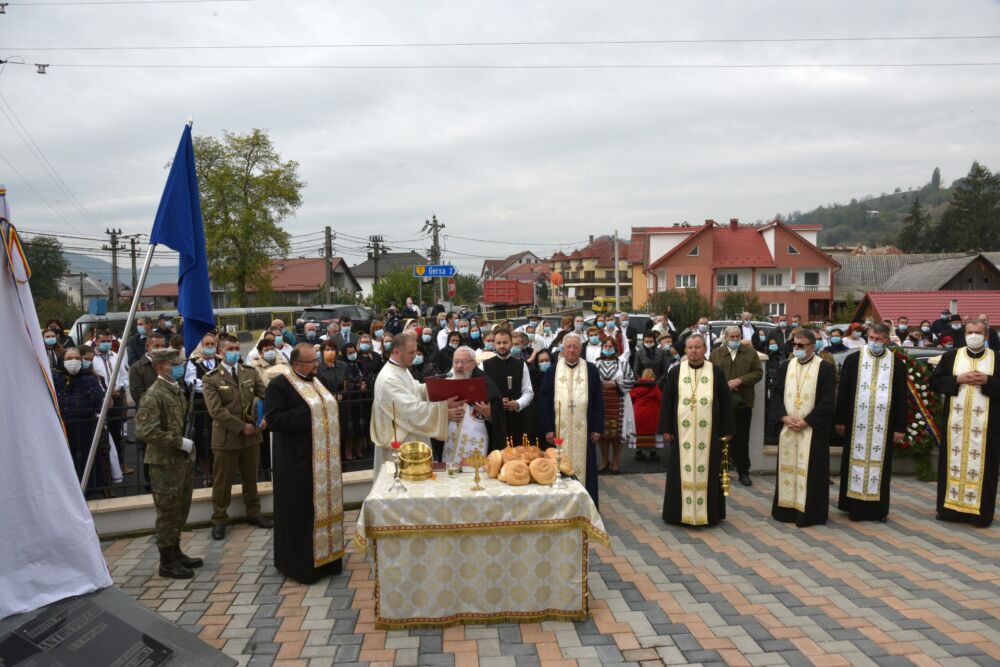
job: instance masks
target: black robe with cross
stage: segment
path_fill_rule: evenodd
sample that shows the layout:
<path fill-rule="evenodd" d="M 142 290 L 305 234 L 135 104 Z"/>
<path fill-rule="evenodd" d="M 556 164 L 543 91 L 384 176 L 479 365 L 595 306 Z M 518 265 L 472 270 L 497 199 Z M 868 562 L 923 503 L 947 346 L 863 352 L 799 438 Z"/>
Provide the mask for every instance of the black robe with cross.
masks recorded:
<path fill-rule="evenodd" d="M 499 391 L 502 399 L 519 400 L 522 395 L 522 381 L 528 374 L 525 363 L 522 358 L 509 355 L 506 359 L 496 356 L 484 361 L 482 368 L 485 373 Z M 501 415 L 494 416 L 494 419 L 502 419 L 506 435 L 512 438 L 515 446 L 521 445 L 523 436 L 528 435 L 529 431 L 524 418 L 526 413 L 522 411 L 503 410 Z M 529 430 L 534 433 L 534 428 Z"/>

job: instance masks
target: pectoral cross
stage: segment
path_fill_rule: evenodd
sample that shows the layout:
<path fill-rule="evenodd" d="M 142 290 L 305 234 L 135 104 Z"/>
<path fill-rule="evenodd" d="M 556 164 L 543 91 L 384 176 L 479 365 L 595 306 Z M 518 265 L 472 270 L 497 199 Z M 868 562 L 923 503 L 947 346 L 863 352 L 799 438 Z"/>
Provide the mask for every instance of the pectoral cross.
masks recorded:
<path fill-rule="evenodd" d="M 795 405 L 796 409 L 802 408 L 801 407 L 803 403 L 803 402 L 800 396 L 796 396 L 795 401 Z"/>

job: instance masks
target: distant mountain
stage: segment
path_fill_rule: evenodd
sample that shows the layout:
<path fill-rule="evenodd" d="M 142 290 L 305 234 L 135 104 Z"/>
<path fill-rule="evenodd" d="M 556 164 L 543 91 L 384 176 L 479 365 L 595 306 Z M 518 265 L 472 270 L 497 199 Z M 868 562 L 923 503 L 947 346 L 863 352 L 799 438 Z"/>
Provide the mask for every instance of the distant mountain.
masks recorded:
<path fill-rule="evenodd" d="M 951 199 L 952 188 L 962 180 L 958 179 L 949 187 L 935 187 L 934 180 L 919 189 L 903 191 L 898 187 L 894 193 L 883 193 L 879 196 L 867 195 L 859 199 L 852 199 L 850 203 L 822 206 L 807 212 L 797 211 L 781 217 L 785 221 L 797 224 L 820 224 L 824 227 L 819 237 L 820 244 L 825 246 L 862 244 L 872 246 L 893 244 L 900 227 L 915 198 L 919 197 L 921 205 L 935 221 L 940 220 Z"/>
<path fill-rule="evenodd" d="M 83 254 L 70 252 L 63 252 L 64 256 L 70 265 L 69 271 L 73 273 L 83 272 L 110 285 L 112 272 L 111 263 L 103 259 Z M 177 282 L 178 268 L 177 264 L 167 265 L 160 265 L 152 264 L 146 280 L 146 285 L 168 282 Z M 131 286 L 131 261 L 126 253 L 119 258 L 119 280 L 124 284 Z M 136 268 L 141 271 L 141 264 Z"/>

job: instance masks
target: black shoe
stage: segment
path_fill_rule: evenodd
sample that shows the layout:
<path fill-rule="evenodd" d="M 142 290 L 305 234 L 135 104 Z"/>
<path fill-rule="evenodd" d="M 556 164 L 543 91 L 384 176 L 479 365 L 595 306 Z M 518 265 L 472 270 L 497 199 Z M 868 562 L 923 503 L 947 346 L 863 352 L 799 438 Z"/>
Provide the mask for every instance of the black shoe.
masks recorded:
<path fill-rule="evenodd" d="M 645 452 L 641 450 L 637 450 L 635 454 L 635 460 L 638 461 L 644 461 L 647 459 L 646 454 Z"/>
<path fill-rule="evenodd" d="M 180 563 L 176 558 L 173 547 L 159 548 L 160 554 L 159 576 L 167 578 L 178 579 L 188 579 L 193 578 L 194 574 L 191 570 Z"/>
<path fill-rule="evenodd" d="M 177 561 L 182 565 L 190 569 L 195 569 L 203 566 L 203 560 L 200 558 L 193 558 L 188 556 L 182 552 L 179 545 L 175 545 L 174 550 L 174 554 Z"/>
<path fill-rule="evenodd" d="M 259 516 L 248 517 L 248 524 L 258 527 L 267 529 L 268 528 L 272 528 L 274 524 L 272 520 L 265 517 Z"/>
<path fill-rule="evenodd" d="M 739 482 L 744 486 L 752 486 L 753 484 L 749 472 L 744 471 L 739 473 Z"/>
<path fill-rule="evenodd" d="M 660 457 L 656 450 L 654 450 L 650 452 L 649 456 L 649 460 L 651 461 L 655 461 L 660 460 Z"/>
<path fill-rule="evenodd" d="M 226 525 L 221 523 L 213 525 L 212 530 L 212 538 L 215 540 L 220 540 L 224 539 L 226 531 Z"/>
<path fill-rule="evenodd" d="M 605 466 L 605 467 L 598 470 L 598 475 L 605 475 L 610 473 L 610 468 L 609 466 Z"/>

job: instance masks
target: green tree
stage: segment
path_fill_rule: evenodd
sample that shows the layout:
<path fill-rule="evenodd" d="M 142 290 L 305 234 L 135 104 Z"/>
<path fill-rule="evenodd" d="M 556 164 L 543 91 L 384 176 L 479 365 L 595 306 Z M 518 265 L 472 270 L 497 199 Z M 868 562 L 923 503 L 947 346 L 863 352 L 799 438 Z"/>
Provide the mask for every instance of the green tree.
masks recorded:
<path fill-rule="evenodd" d="M 940 189 L 941 179 L 941 175 L 939 167 L 935 167 L 932 176 L 930 184 L 931 189 L 936 190 Z"/>
<path fill-rule="evenodd" d="M 262 302 L 270 296 L 271 276 L 268 268 L 273 258 L 286 256 L 289 251 L 289 236 L 280 224 L 300 207 L 303 182 L 299 179 L 297 161 L 283 161 L 265 132 L 254 128 L 249 134 L 243 135 L 226 131 L 221 141 L 214 137 L 195 137 L 194 146 L 210 270 L 215 282 L 232 286 L 235 305 L 246 305 L 248 286 L 257 289 L 257 301 Z"/>
<path fill-rule="evenodd" d="M 895 245 L 908 252 L 920 252 L 925 249 L 926 239 L 930 234 L 931 230 L 932 220 L 930 216 L 921 205 L 918 197 L 914 201 L 907 216 L 903 220 L 903 226 L 898 233 Z"/>
<path fill-rule="evenodd" d="M 750 312 L 753 319 L 769 319 L 767 306 L 761 301 L 755 292 L 724 292 L 715 307 L 715 315 L 717 319 L 739 319 L 743 311 Z"/>
<path fill-rule="evenodd" d="M 37 236 L 25 243 L 24 247 L 31 272 L 31 276 L 29 282 L 34 300 L 38 302 L 45 300 L 66 300 L 58 285 L 69 269 L 69 263 L 63 255 L 61 243 L 54 236 Z"/>
<path fill-rule="evenodd" d="M 852 295 L 849 294 L 847 299 L 843 305 L 834 311 L 832 320 L 836 324 L 843 324 L 853 321 L 854 316 L 857 309 L 857 304 Z"/>
<path fill-rule="evenodd" d="M 373 286 L 372 304 L 377 311 L 382 312 L 393 302 L 399 305 L 404 304 L 407 297 L 411 297 L 416 301 L 418 290 L 418 279 L 413 275 L 412 270 L 402 269 L 397 269 L 379 276 L 378 283 Z"/>
<path fill-rule="evenodd" d="M 667 306 L 671 306 L 671 320 L 680 331 L 693 322 L 697 321 L 701 317 L 712 317 L 713 311 L 709 300 L 696 289 L 684 289 L 676 290 L 672 289 L 656 293 L 649 301 L 649 309 L 651 313 L 658 314 L 664 313 Z"/>
<path fill-rule="evenodd" d="M 551 287 L 547 280 L 539 280 L 535 285 L 535 290 L 536 300 L 539 305 L 549 305 L 550 303 Z"/>
<path fill-rule="evenodd" d="M 978 163 L 974 162 L 967 177 L 953 187 L 951 202 L 935 229 L 934 240 L 935 250 L 946 251 L 992 250 L 1000 247 L 1000 179 Z"/>
<path fill-rule="evenodd" d="M 456 293 L 453 302 L 460 304 L 475 305 L 482 299 L 482 286 L 478 277 L 472 274 L 456 274 L 455 278 L 456 282 Z"/>

